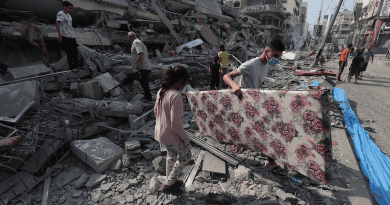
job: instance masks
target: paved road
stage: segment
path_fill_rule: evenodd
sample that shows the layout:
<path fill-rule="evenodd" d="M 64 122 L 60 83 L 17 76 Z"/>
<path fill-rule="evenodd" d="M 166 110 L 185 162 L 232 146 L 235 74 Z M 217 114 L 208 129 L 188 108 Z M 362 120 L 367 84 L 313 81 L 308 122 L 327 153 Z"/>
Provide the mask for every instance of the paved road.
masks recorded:
<path fill-rule="evenodd" d="M 348 66 L 340 78 L 346 82 L 338 83 L 337 87 L 344 89 L 351 105 L 358 117 L 363 127 L 371 127 L 375 132 L 369 132 L 372 139 L 387 156 L 390 156 L 390 62 L 385 60 L 385 55 L 378 55 L 374 57 L 374 63 L 369 63 L 367 70 L 363 75 L 363 80 L 359 80 L 357 85 L 353 84 L 354 79 L 351 79 L 351 83 L 347 82 L 348 69 L 352 59 L 349 59 Z M 325 68 L 333 69 L 336 74 L 338 71 L 338 59 L 334 59 L 333 61 L 327 63 Z M 367 121 L 368 118 L 372 118 L 372 122 Z"/>

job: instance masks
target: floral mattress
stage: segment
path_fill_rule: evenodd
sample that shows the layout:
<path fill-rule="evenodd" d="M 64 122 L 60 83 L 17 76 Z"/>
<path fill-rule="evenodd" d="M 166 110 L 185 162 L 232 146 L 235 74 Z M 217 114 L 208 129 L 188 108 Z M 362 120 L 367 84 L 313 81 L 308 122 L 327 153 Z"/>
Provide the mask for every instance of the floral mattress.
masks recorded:
<path fill-rule="evenodd" d="M 329 103 L 327 91 L 323 90 L 303 91 L 287 91 L 248 89 L 242 89 L 243 96 L 241 100 L 229 90 L 196 92 L 186 92 L 193 113 L 201 133 L 210 138 L 251 149 L 264 154 L 274 159 L 278 162 L 320 183 L 330 183 L 332 175 L 330 168 L 332 161 L 331 145 L 332 145 L 330 124 Z"/>

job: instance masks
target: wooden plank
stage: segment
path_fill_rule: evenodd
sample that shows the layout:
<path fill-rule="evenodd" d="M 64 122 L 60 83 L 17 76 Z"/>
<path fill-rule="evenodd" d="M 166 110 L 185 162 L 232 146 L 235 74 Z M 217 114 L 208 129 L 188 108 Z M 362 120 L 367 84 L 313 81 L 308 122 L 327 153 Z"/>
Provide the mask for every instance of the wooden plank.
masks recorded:
<path fill-rule="evenodd" d="M 204 157 L 205 153 L 206 152 L 202 150 L 199 155 L 193 168 L 191 172 L 185 185 L 186 189 L 188 190 L 192 185 L 194 179 L 196 175 L 202 161 Z"/>
<path fill-rule="evenodd" d="M 182 41 L 180 37 L 176 32 L 174 29 L 174 28 L 170 21 L 163 12 L 158 6 L 155 1 L 156 0 L 152 0 L 151 2 L 151 6 L 156 10 L 156 12 L 165 25 L 167 26 L 171 33 L 180 44 L 182 43 Z"/>
<path fill-rule="evenodd" d="M 204 157 L 202 170 L 205 171 L 216 173 L 226 174 L 226 165 L 224 161 L 215 156 L 209 152 L 206 152 Z"/>
<path fill-rule="evenodd" d="M 42 205 L 47 205 L 51 204 L 50 198 L 51 184 L 51 176 L 52 178 L 51 173 L 45 180 L 43 194 L 42 201 Z M 46 173 L 50 173 L 51 172 L 51 168 L 48 167 Z"/>

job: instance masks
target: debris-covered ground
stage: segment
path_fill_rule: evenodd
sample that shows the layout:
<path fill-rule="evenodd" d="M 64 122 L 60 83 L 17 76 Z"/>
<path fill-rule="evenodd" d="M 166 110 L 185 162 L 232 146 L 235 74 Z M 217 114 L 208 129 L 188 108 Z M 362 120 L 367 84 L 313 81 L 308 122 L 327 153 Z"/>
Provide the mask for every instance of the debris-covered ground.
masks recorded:
<path fill-rule="evenodd" d="M 365 182 L 358 169 L 352 171 L 344 163 L 353 163 L 342 154 L 343 146 L 350 145 L 333 143 L 333 179 L 330 185 L 322 185 L 289 170 L 295 181 L 290 178 L 281 179 L 265 169 L 266 157 L 255 151 L 215 141 L 200 134 L 189 105 L 184 95 L 183 125 L 191 139 L 192 160 L 184 170 L 181 179 L 185 184 L 185 193 L 179 197 L 159 193 L 159 188 L 165 179 L 165 159 L 166 153 L 154 137 L 155 119 L 153 109 L 157 92 L 161 86 L 161 79 L 165 68 L 175 65 L 181 65 L 189 71 L 192 79 L 190 89 L 197 91 L 209 91 L 209 79 L 208 68 L 214 55 L 218 53 L 218 46 L 224 44 L 232 59 L 229 63 L 229 71 L 236 69 L 241 63 L 261 54 L 270 35 L 260 28 L 260 22 L 242 15 L 226 6 L 217 4 L 215 11 L 209 11 L 210 5 L 200 6 L 181 13 L 175 9 L 175 4 L 164 5 L 159 1 L 103 1 L 84 3 L 78 7 L 86 10 L 83 14 L 86 21 L 92 20 L 95 24 L 75 29 L 80 38 L 78 49 L 80 67 L 70 71 L 66 55 L 57 48 L 53 34 L 55 27 L 31 12 L 2 8 L 0 13 L 8 17 L 0 22 L 0 35 L 4 37 L 0 57 L 0 101 L 2 105 L 0 109 L 0 204 L 185 204 L 353 204 L 350 195 L 359 188 L 351 182 L 356 179 L 364 187 Z M 264 89 L 305 90 L 317 80 L 326 88 L 332 88 L 332 79 L 319 76 L 323 70 L 309 68 L 314 56 L 306 58 L 310 52 L 298 51 L 286 51 L 278 65 L 271 69 L 265 82 Z M 147 45 L 152 70 L 149 78 L 153 101 L 145 100 L 136 69 L 132 62 L 127 34 L 130 30 L 136 32 L 139 38 Z M 41 33 L 45 48 L 33 45 L 19 35 L 15 36 L 21 26 L 31 27 Z M 344 130 L 343 118 L 337 103 L 331 99 L 332 133 L 335 129 Z M 319 64 L 328 64 L 331 58 L 323 54 Z M 92 14 L 86 11 L 88 7 L 104 11 Z M 33 23 L 16 24 L 15 21 L 22 22 L 28 21 Z"/>

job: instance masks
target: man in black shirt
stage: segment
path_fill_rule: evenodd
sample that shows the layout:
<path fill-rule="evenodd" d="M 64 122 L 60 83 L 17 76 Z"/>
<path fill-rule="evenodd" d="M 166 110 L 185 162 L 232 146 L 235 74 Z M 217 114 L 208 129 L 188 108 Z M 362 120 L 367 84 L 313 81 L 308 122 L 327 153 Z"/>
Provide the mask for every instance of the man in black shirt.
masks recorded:
<path fill-rule="evenodd" d="M 356 55 L 356 56 L 352 61 L 350 68 L 349 76 L 348 81 L 348 83 L 354 74 L 355 76 L 355 80 L 354 84 L 357 84 L 357 80 L 359 75 L 360 67 L 361 63 L 365 61 L 364 60 L 362 56 L 362 52 L 358 52 Z"/>
<path fill-rule="evenodd" d="M 219 81 L 220 75 L 219 77 L 220 72 L 222 75 L 221 65 L 219 63 L 219 56 L 217 55 L 215 56 L 214 57 L 213 64 L 210 65 L 209 69 L 209 73 L 211 73 L 211 79 L 210 86 L 210 90 L 218 90 L 219 88 Z"/>

